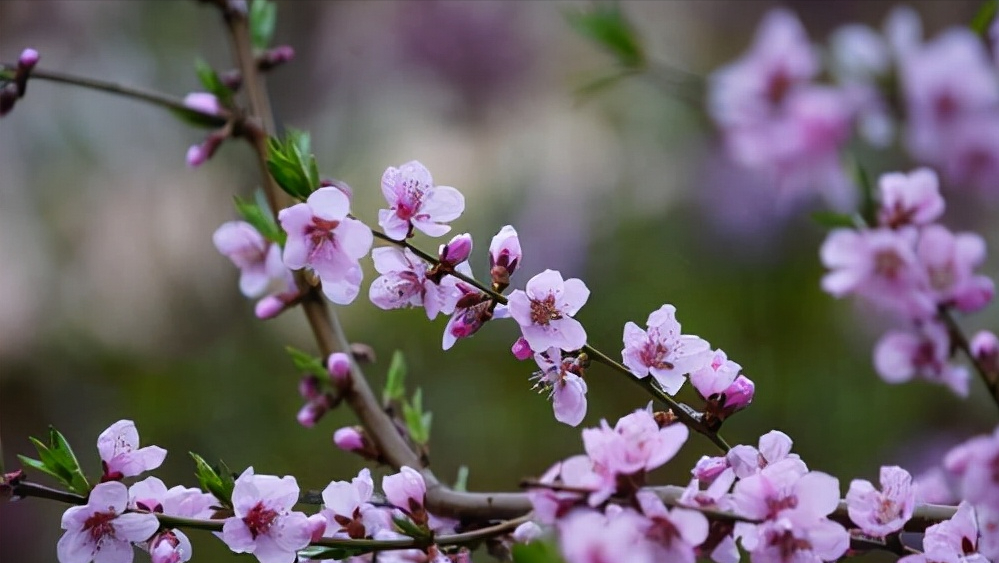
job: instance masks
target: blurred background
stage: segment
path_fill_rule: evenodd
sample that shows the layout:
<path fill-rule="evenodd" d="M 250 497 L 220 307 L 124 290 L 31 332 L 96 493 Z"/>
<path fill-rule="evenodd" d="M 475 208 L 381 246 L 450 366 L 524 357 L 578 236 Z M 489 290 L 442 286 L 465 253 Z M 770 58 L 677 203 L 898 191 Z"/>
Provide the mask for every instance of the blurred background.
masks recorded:
<path fill-rule="evenodd" d="M 717 158 L 718 139 L 699 107 L 680 102 L 654 80 L 637 76 L 585 97 L 580 88 L 611 71 L 612 59 L 569 27 L 562 12 L 589 5 L 569 2 L 279 2 L 275 44 L 292 44 L 298 56 L 268 77 L 279 122 L 310 131 L 321 172 L 353 186 L 355 213 L 372 224 L 383 201 L 378 185 L 384 168 L 418 158 L 440 183 L 463 191 L 467 210 L 453 228 L 474 236 L 473 271 L 487 277 L 486 246 L 505 223 L 517 227 L 526 254 L 514 288 L 547 267 L 586 281 L 593 295 L 579 314 L 594 346 L 617 356 L 625 321 L 640 323 L 665 302 L 675 304 L 683 329 L 725 350 L 758 385 L 754 405 L 728 422 L 723 433 L 731 443 L 752 443 L 772 428 L 787 432 L 810 467 L 839 475 L 844 495 L 851 477 L 875 479 L 880 464 L 900 464 L 915 472 L 931 467 L 951 444 L 995 427 L 995 413 L 976 378 L 967 402 L 938 386 L 884 384 L 871 367 L 872 345 L 891 323 L 855 301 L 837 301 L 821 291 L 818 248 L 826 233 L 801 210 L 779 210 L 766 191 L 727 171 Z M 309 430 L 297 425 L 299 375 L 283 351 L 285 345 L 316 351 L 299 311 L 262 323 L 237 290 L 237 271 L 211 244 L 216 226 L 236 217 L 230 199 L 259 188 L 256 165 L 246 145 L 231 142 L 198 171 L 184 167 L 185 149 L 204 137 L 159 109 L 100 93 L 38 81 L 0 124 L 0 425 L 5 470 L 18 468 L 17 454 L 34 454 L 27 436 L 43 437 L 49 423 L 64 432 L 92 477 L 101 474 L 95 439 L 111 422 L 134 419 L 144 444 L 158 444 L 170 452 L 158 475 L 169 485 L 196 485 L 187 451 L 261 473 L 295 475 L 303 488 L 321 489 L 331 480 L 352 478 L 363 464 L 332 446 L 332 432 L 355 421 L 346 409 L 334 411 Z M 433 415 L 432 468 L 447 482 L 466 464 L 471 490 L 508 490 L 582 448 L 578 430 L 554 422 L 549 402 L 529 390 L 533 363 L 519 363 L 507 351 L 519 332 L 512 322 L 495 322 L 446 353 L 440 347 L 445 318 L 429 324 L 422 310 L 382 312 L 366 300 L 366 284 L 357 302 L 339 310 L 351 340 L 373 345 L 379 361 L 366 369 L 378 389 L 394 349 L 406 352 L 410 389 L 419 386 Z M 216 10 L 194 2 L 6 0 L 0 3 L 0 61 L 13 62 L 25 46 L 41 52 L 41 67 L 184 95 L 199 88 L 191 63 L 200 56 L 220 70 L 230 68 L 227 45 Z M 622 2 L 624 13 L 635 23 L 650 60 L 704 76 L 744 52 L 762 15 L 776 3 L 736 1 Z M 0 506 L 0 561 L 54 561 L 62 505 L 31 499 Z M 892 1 L 810 1 L 783 3 L 798 13 L 816 44 L 846 21 L 881 26 Z M 993 250 L 982 273 L 999 275 L 998 199 L 945 190 L 949 205 L 944 225 L 983 233 Z M 584 426 L 617 419 L 649 399 L 600 365 L 588 373 L 590 407 Z M 927 34 L 972 21 L 979 1 L 914 2 Z M 697 435 L 657 478 L 660 483 L 686 484 L 693 461 L 715 451 Z M 873 175 L 911 167 L 891 147 L 864 157 Z M 193 531 L 196 561 L 228 560 L 223 544 Z M 996 305 L 961 322 L 969 331 L 997 324 Z M 415 243 L 432 252 L 441 241 L 419 236 Z M 678 398 L 699 404 L 689 385 Z"/>

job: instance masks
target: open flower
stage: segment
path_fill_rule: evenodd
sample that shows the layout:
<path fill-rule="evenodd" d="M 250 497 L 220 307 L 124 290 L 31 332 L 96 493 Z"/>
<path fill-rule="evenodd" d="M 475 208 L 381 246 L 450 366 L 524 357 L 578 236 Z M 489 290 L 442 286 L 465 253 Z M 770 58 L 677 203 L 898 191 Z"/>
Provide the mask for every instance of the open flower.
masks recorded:
<path fill-rule="evenodd" d="M 575 356 L 562 358 L 561 351 L 555 347 L 551 347 L 547 351 L 534 354 L 535 361 L 541 369 L 536 377 L 539 385 L 551 389 L 550 395 L 556 420 L 572 426 L 576 426 L 584 419 L 587 409 L 587 402 L 586 398 L 587 386 L 584 379 L 580 375 L 583 369 Z"/>
<path fill-rule="evenodd" d="M 846 498 L 850 519 L 862 529 L 864 533 L 877 537 L 883 537 L 888 534 L 902 529 L 905 523 L 911 518 L 915 503 L 915 491 L 910 473 L 897 466 L 883 466 L 880 471 L 880 482 L 883 490 L 878 492 L 869 481 L 857 479 L 852 481 Z"/>
<path fill-rule="evenodd" d="M 159 521 L 154 514 L 125 513 L 128 500 L 128 489 L 121 482 L 106 482 L 97 485 L 91 492 L 86 505 L 69 508 L 63 515 L 61 527 L 66 531 L 58 543 L 57 552 L 59 563 L 131 563 L 134 555 L 131 543 L 144 541 L 150 538 L 159 528 Z"/>
<path fill-rule="evenodd" d="M 684 375 L 700 369 L 711 361 L 712 354 L 708 342 L 696 336 L 681 334 L 681 327 L 675 316 L 676 308 L 667 304 L 649 315 L 647 323 L 648 331 L 643 330 L 631 321 L 626 324 L 624 330 L 624 347 L 622 354 L 624 363 L 636 377 L 641 378 L 651 374 L 669 395 L 674 395 L 684 383 Z"/>
<path fill-rule="evenodd" d="M 115 480 L 138 475 L 143 472 L 157 468 L 162 464 L 167 453 L 165 449 L 155 446 L 149 446 L 139 449 L 139 436 L 133 420 L 119 420 L 99 435 L 97 444 L 104 471 L 103 481 Z"/>
<path fill-rule="evenodd" d="M 435 186 L 429 170 L 418 161 L 411 161 L 397 168 L 389 167 L 383 175 L 381 185 L 383 194 L 391 208 L 379 210 L 379 223 L 386 235 L 395 240 L 402 240 L 411 235 L 413 227 L 432 237 L 444 235 L 452 228 L 444 223 L 457 219 L 464 210 L 464 198 L 457 189 L 447 186 Z"/>
<path fill-rule="evenodd" d="M 347 216 L 349 211 L 349 199 L 343 192 L 335 187 L 324 187 L 313 192 L 305 203 L 300 203 L 280 211 L 278 219 L 282 227 L 288 234 L 283 257 L 285 265 L 292 270 L 308 267 L 315 271 L 322 282 L 322 289 L 327 298 L 338 304 L 349 304 L 356 298 L 363 275 L 359 262 L 369 251 L 373 242 L 373 236 L 370 229 L 360 221 Z"/>
<path fill-rule="evenodd" d="M 290 511 L 299 498 L 299 488 L 294 477 L 286 476 L 282 478 L 268 475 L 255 475 L 251 466 L 235 482 L 232 501 L 235 516 L 225 519 L 221 538 L 235 553 L 253 553 L 261 563 L 291 563 L 296 560 L 296 552 L 308 545 L 311 538 L 311 531 L 308 519 L 303 513 Z"/>
<path fill-rule="evenodd" d="M 586 333 L 581 323 L 572 318 L 588 299 L 590 292 L 583 282 L 576 278 L 564 280 L 559 272 L 548 269 L 529 280 L 526 286 L 526 291 L 518 290 L 512 292 L 509 297 L 509 309 L 511 315 L 521 327 L 523 336 L 533 350 L 545 350 L 554 346 L 566 351 L 581 349 L 586 344 Z"/>

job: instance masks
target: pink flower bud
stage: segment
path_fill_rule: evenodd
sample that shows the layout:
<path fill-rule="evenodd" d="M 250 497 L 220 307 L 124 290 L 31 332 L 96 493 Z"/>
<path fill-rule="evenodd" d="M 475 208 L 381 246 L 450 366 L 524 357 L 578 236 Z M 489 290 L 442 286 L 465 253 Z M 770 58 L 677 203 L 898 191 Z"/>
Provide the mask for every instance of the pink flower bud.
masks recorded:
<path fill-rule="evenodd" d="M 25 70 L 30 70 L 36 65 L 40 58 L 38 51 L 28 48 L 23 50 L 18 60 L 18 68 Z"/>
<path fill-rule="evenodd" d="M 321 392 L 318 377 L 312 374 L 310 374 L 305 376 L 300 380 L 298 389 L 301 397 L 304 399 L 309 400 L 313 399 L 319 396 Z"/>
<path fill-rule="evenodd" d="M 313 427 L 324 414 L 329 410 L 328 401 L 323 400 L 323 395 L 309 401 L 300 409 L 297 415 L 297 421 L 304 427 L 309 428 Z"/>
<path fill-rule="evenodd" d="M 212 94 L 201 92 L 194 92 L 186 95 L 183 102 L 184 106 L 192 110 L 202 113 L 212 115 L 219 115 L 221 112 L 221 105 L 217 97 Z"/>
<path fill-rule="evenodd" d="M 292 60 L 295 55 L 294 49 L 288 45 L 281 45 L 268 50 L 261 55 L 258 59 L 258 69 L 262 71 L 266 71 Z"/>
<path fill-rule="evenodd" d="M 499 287 L 504 288 L 509 285 L 509 277 L 517 268 L 522 257 L 522 251 L 516 230 L 512 226 L 506 225 L 493 238 L 489 248 L 490 270 L 493 283 Z"/>
<path fill-rule="evenodd" d="M 447 244 L 439 246 L 439 259 L 441 263 L 453 267 L 462 262 L 467 261 L 472 249 L 472 238 L 470 234 L 466 233 L 454 236 Z"/>
<path fill-rule="evenodd" d="M 186 156 L 186 163 L 189 168 L 195 168 L 199 167 L 208 160 L 210 156 L 203 145 L 193 145 L 189 147 Z"/>
<path fill-rule="evenodd" d="M 755 390 L 755 386 L 753 382 L 745 376 L 740 374 L 731 385 L 723 393 L 725 396 L 725 403 L 724 410 L 726 417 L 747 407 L 753 401 Z"/>
<path fill-rule="evenodd" d="M 346 353 L 340 352 L 335 352 L 330 355 L 327 361 L 327 368 L 334 383 L 341 389 L 346 387 L 350 381 L 351 369 L 350 358 Z"/>
<path fill-rule="evenodd" d="M 285 310 L 286 306 L 285 302 L 276 295 L 267 295 L 258 301 L 255 307 L 255 316 L 259 319 L 264 320 L 273 318 L 277 316 Z"/>
<path fill-rule="evenodd" d="M 513 533 L 512 536 L 515 541 L 519 543 L 529 543 L 539 538 L 542 534 L 541 528 L 534 521 L 528 521 L 518 526 Z"/>
<path fill-rule="evenodd" d="M 350 452 L 362 451 L 365 447 L 365 440 L 363 436 L 356 427 L 344 427 L 339 429 L 334 433 L 333 440 L 336 446 L 342 450 Z"/>
<path fill-rule="evenodd" d="M 417 512 L 423 507 L 426 490 L 426 485 L 422 475 L 417 471 L 407 466 L 403 466 L 398 474 L 385 476 L 381 484 L 387 500 L 395 506 L 411 513 Z"/>
<path fill-rule="evenodd" d="M 723 456 L 717 457 L 702 456 L 691 471 L 692 475 L 702 483 L 707 484 L 711 484 L 729 465 L 727 458 Z"/>
<path fill-rule="evenodd" d="M 522 361 L 532 357 L 534 353 L 527 341 L 523 337 L 519 337 L 510 350 L 516 358 Z"/>
<path fill-rule="evenodd" d="M 994 374 L 999 373 L 999 339 L 994 333 L 987 331 L 979 331 L 972 339 L 970 343 L 970 350 L 975 360 L 981 364 L 987 372 Z"/>

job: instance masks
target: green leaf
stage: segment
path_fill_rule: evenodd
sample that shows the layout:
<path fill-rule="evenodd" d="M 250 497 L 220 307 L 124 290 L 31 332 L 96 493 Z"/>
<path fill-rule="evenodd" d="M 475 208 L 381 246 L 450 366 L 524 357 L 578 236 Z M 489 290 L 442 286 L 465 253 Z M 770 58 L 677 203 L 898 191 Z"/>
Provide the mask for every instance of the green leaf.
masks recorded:
<path fill-rule="evenodd" d="M 323 364 L 322 360 L 308 353 L 290 346 L 286 346 L 286 350 L 296 368 L 300 371 L 311 373 L 323 380 L 329 377 L 329 372 Z"/>
<path fill-rule="evenodd" d="M 68 473 L 70 478 L 67 484 L 71 491 L 81 494 L 87 494 L 90 490 L 90 486 L 85 477 L 78 461 L 68 442 L 62 434 L 53 427 L 49 427 L 50 447 L 58 462 Z"/>
<path fill-rule="evenodd" d="M 290 129 L 286 134 L 284 142 L 273 138 L 268 141 L 268 169 L 281 188 L 294 197 L 300 199 L 306 199 L 319 185 L 319 178 L 318 167 L 312 154 L 310 137 L 307 132 Z"/>
<path fill-rule="evenodd" d="M 387 404 L 394 400 L 403 400 L 405 393 L 405 378 L 407 370 L 403 353 L 397 349 L 393 354 L 390 365 L 388 370 L 386 383 L 383 392 L 383 403 Z"/>
<path fill-rule="evenodd" d="M 393 517 L 393 521 L 401 534 L 417 539 L 430 539 L 430 531 L 417 525 L 407 518 L 403 518 Z"/>
<path fill-rule="evenodd" d="M 982 4 L 970 23 L 971 30 L 982 37 L 987 37 L 990 26 L 999 12 L 999 0 L 986 0 Z"/>
<path fill-rule="evenodd" d="M 249 17 L 249 25 L 251 32 L 251 41 L 254 48 L 260 50 L 264 50 L 268 48 L 272 38 L 276 23 L 276 5 L 272 2 L 268 0 L 253 0 L 250 6 Z"/>
<path fill-rule="evenodd" d="M 231 507 L 232 491 L 234 487 L 234 482 L 231 473 L 225 465 L 221 464 L 223 469 L 222 475 L 208 464 L 201 456 L 190 451 L 189 453 L 196 463 L 196 470 L 195 474 L 202 489 L 206 492 L 213 494 L 223 506 Z"/>
<path fill-rule="evenodd" d="M 338 560 L 344 560 L 350 557 L 376 551 L 376 548 L 364 548 L 360 547 L 356 548 L 315 546 L 311 546 L 298 551 L 299 560 L 327 560 L 331 559 Z"/>
<path fill-rule="evenodd" d="M 829 211 L 818 211 L 811 214 L 811 219 L 819 225 L 824 227 L 831 228 L 847 227 L 852 228 L 857 226 L 856 216 L 854 215 Z"/>
<path fill-rule="evenodd" d="M 261 207 L 257 201 L 251 201 L 242 199 L 234 195 L 234 203 L 237 211 L 244 220 L 251 225 L 267 239 L 280 245 L 283 245 L 286 239 L 286 233 L 279 228 L 273 216 L 266 207 Z"/>
<path fill-rule="evenodd" d="M 194 63 L 195 67 L 195 71 L 200 82 L 207 92 L 213 94 L 218 98 L 222 105 L 228 107 L 232 105 L 232 91 L 223 83 L 214 69 L 206 62 L 203 59 L 197 58 Z"/>
<path fill-rule="evenodd" d="M 63 482 L 62 476 L 50 469 L 41 461 L 18 454 L 18 457 L 22 464 L 24 466 L 46 474 L 61 482 Z"/>
<path fill-rule="evenodd" d="M 33 437 L 29 437 L 29 441 L 31 441 L 37 450 L 41 462 L 49 470 L 50 474 L 57 478 L 60 482 L 67 486 L 71 483 L 72 475 L 58 460 L 56 454 L 51 451 L 49 447 L 39 440 Z"/>
<path fill-rule="evenodd" d="M 422 405 L 422 390 L 418 387 L 413 396 L 412 402 L 407 401 L 402 404 L 403 417 L 411 437 L 417 444 L 424 445 L 428 443 L 430 435 L 430 426 L 432 419 L 432 413 L 424 413 Z"/>
<path fill-rule="evenodd" d="M 467 483 L 469 474 L 469 470 L 467 466 L 461 465 L 458 469 L 457 477 L 452 488 L 458 492 L 467 492 Z"/>
<path fill-rule="evenodd" d="M 213 129 L 224 125 L 226 119 L 216 116 L 210 116 L 190 109 L 170 108 L 171 113 L 181 121 L 189 125 L 200 128 Z"/>
<path fill-rule="evenodd" d="M 853 172 L 854 180 L 860 189 L 860 196 L 861 198 L 859 211 L 861 222 L 868 225 L 872 225 L 877 223 L 877 211 L 879 206 L 875 190 L 865 169 L 857 158 L 853 158 Z"/>
<path fill-rule="evenodd" d="M 512 547 L 512 554 L 514 563 L 563 563 L 563 559 L 559 554 L 557 549 L 552 543 L 545 541 L 535 541 L 525 544 L 514 544 Z"/>
<path fill-rule="evenodd" d="M 645 65 L 645 56 L 638 37 L 632 25 L 626 18 L 616 2 L 598 5 L 586 10 L 568 10 L 563 13 L 570 26 L 579 34 L 593 41 L 612 54 L 620 65 L 628 69 L 642 69 Z"/>

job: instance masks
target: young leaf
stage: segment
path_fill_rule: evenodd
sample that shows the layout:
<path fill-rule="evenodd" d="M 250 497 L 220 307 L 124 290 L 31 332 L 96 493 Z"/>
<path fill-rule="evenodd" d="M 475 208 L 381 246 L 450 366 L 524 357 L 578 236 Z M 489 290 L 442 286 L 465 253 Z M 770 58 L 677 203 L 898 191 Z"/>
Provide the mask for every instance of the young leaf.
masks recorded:
<path fill-rule="evenodd" d="M 514 544 L 512 547 L 512 555 L 514 563 L 563 563 L 563 561 L 554 545 L 548 542 L 542 541 L 536 541 L 526 544 Z"/>
<path fill-rule="evenodd" d="M 457 477 L 453 486 L 453 490 L 460 492 L 467 492 L 467 483 L 469 474 L 469 470 L 467 466 L 461 465 L 458 469 Z"/>
<path fill-rule="evenodd" d="M 273 216 L 266 208 L 262 208 L 258 202 L 241 199 L 237 196 L 234 196 L 234 201 L 237 211 L 244 220 L 250 224 L 268 240 L 283 245 L 286 239 L 286 233 L 280 229 L 275 221 Z"/>
<path fill-rule="evenodd" d="M 856 216 L 848 214 L 829 211 L 816 211 L 811 214 L 812 220 L 820 226 L 828 228 L 835 228 L 844 227 L 851 228 L 856 227 Z"/>
<path fill-rule="evenodd" d="M 868 225 L 876 224 L 878 204 L 876 197 L 875 190 L 865 169 L 858 159 L 853 159 L 853 171 L 854 179 L 861 192 L 861 197 L 859 213 L 862 220 Z"/>
<path fill-rule="evenodd" d="M 311 141 L 307 132 L 289 129 L 283 142 L 276 139 L 270 139 L 268 143 L 268 169 L 281 188 L 294 197 L 300 199 L 306 199 L 319 185 L 318 169 L 311 151 Z"/>
<path fill-rule="evenodd" d="M 286 346 L 286 350 L 296 368 L 300 371 L 311 373 L 323 380 L 329 377 L 329 373 L 322 361 L 318 358 L 308 353 L 290 346 Z"/>
<path fill-rule="evenodd" d="M 268 0 L 253 0 L 250 6 L 249 15 L 249 25 L 251 32 L 251 41 L 254 48 L 259 50 L 263 50 L 267 49 L 271 41 L 275 27 L 276 21 L 276 5 L 272 2 Z"/>
<path fill-rule="evenodd" d="M 979 9 L 973 18 L 970 27 L 975 33 L 982 37 L 988 37 L 989 28 L 995 19 L 999 10 L 999 0 L 987 0 L 981 4 Z"/>
<path fill-rule="evenodd" d="M 213 494 L 223 506 L 231 507 L 231 500 L 234 483 L 232 477 L 227 468 L 223 465 L 225 469 L 222 476 L 214 469 L 201 457 L 193 452 L 189 452 L 196 465 L 196 470 L 195 474 L 202 489 L 206 492 Z"/>
<path fill-rule="evenodd" d="M 353 556 L 361 555 L 375 551 L 375 548 L 354 548 L 336 547 L 310 546 L 297 552 L 300 561 L 309 560 L 345 560 Z"/>
<path fill-rule="evenodd" d="M 413 396 L 412 402 L 404 402 L 402 406 L 404 420 L 411 437 L 416 444 L 424 445 L 429 441 L 430 429 L 430 425 L 432 418 L 432 413 L 423 413 L 422 402 L 422 390 L 418 387 Z"/>
<path fill-rule="evenodd" d="M 223 106 L 231 106 L 232 102 L 232 91 L 223 83 L 214 69 L 207 62 L 199 58 L 195 60 L 195 71 L 199 80 L 206 91 L 216 96 Z"/>
<path fill-rule="evenodd" d="M 18 457 L 23 466 L 46 474 L 61 482 L 63 482 L 62 476 L 50 469 L 43 462 L 19 454 Z"/>
<path fill-rule="evenodd" d="M 403 354 L 399 349 L 394 352 L 388 371 L 387 379 L 383 393 L 383 403 L 387 404 L 394 400 L 402 400 L 405 393 L 405 388 L 404 383 L 407 370 Z"/>
<path fill-rule="evenodd" d="M 393 521 L 401 534 L 417 539 L 429 539 L 430 535 L 429 531 L 418 526 L 407 518 L 403 518 L 393 517 Z"/>
<path fill-rule="evenodd" d="M 53 427 L 50 426 L 49 431 L 50 443 L 50 447 L 57 460 L 68 473 L 70 477 L 68 485 L 71 491 L 86 495 L 90 491 L 90 486 L 81 470 L 80 465 L 68 442 L 62 434 Z"/>
<path fill-rule="evenodd" d="M 563 13 L 570 26 L 579 34 L 595 42 L 613 55 L 623 68 L 637 70 L 645 67 L 645 57 L 639 39 L 632 25 L 626 18 L 617 3 L 596 5 L 590 10 L 569 10 Z"/>

